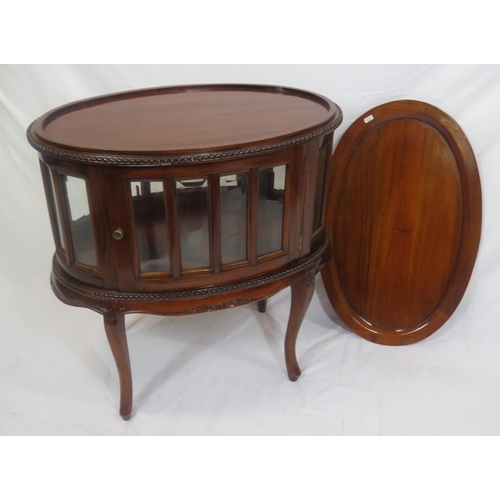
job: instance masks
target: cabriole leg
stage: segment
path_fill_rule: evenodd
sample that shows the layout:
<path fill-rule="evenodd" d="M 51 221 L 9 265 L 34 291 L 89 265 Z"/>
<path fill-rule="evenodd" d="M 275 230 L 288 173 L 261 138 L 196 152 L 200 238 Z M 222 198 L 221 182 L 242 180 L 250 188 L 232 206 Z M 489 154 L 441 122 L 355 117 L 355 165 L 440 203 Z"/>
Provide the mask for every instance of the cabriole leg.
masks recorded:
<path fill-rule="evenodd" d="M 104 316 L 104 325 L 109 344 L 117 366 L 120 384 L 120 414 L 124 420 L 130 419 L 132 411 L 132 379 L 129 354 L 125 328 L 124 314 Z"/>
<path fill-rule="evenodd" d="M 297 361 L 295 348 L 297 336 L 304 317 L 312 298 L 315 286 L 314 276 L 307 276 L 302 278 L 291 286 L 291 309 L 285 339 L 285 358 L 288 375 L 291 381 L 296 381 L 302 373 Z"/>

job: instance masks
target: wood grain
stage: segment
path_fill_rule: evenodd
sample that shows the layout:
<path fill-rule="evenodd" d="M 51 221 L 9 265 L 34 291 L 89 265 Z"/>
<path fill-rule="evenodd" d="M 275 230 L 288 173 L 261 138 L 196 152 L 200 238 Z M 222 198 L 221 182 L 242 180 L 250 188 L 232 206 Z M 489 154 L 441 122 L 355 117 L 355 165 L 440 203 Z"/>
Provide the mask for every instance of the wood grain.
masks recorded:
<path fill-rule="evenodd" d="M 164 315 L 186 315 L 219 310 L 257 302 L 259 311 L 265 312 L 267 298 L 292 285 L 292 307 L 285 339 L 285 358 L 290 379 L 296 380 L 300 374 L 295 352 L 296 337 L 314 291 L 314 276 L 331 256 L 331 240 L 322 226 L 312 235 L 319 155 L 322 145 L 331 142 L 334 130 L 341 122 L 342 114 L 339 108 L 327 98 L 296 89 L 250 85 L 207 85 L 150 89 L 98 97 L 63 106 L 47 113 L 32 124 L 27 132 L 29 142 L 40 154 L 47 198 L 57 248 L 53 263 L 51 286 L 57 297 L 67 304 L 92 309 L 104 316 L 106 333 L 118 368 L 121 391 L 120 414 L 127 420 L 132 412 L 132 380 L 123 316 L 128 313 L 144 313 Z M 86 181 L 97 266 L 91 269 L 75 261 L 71 240 L 67 194 L 62 185 L 62 175 L 79 177 Z M 224 239 L 221 212 L 220 178 L 229 174 L 248 179 L 238 187 L 245 190 L 246 206 L 241 223 L 246 240 L 246 259 L 223 265 L 221 253 L 229 238 Z M 273 193 L 274 183 L 261 179 L 261 174 L 283 165 L 286 169 L 285 193 Z M 186 240 L 203 256 L 192 265 L 186 265 Z M 273 209 L 259 222 L 260 187 Z M 194 179 L 208 179 L 207 185 L 191 186 L 189 201 L 181 184 Z M 55 215 L 58 206 L 61 213 L 65 251 L 58 236 Z M 277 240 L 260 255 L 258 245 Z M 150 183 L 164 187 L 152 194 Z M 49 175 L 53 176 L 56 186 L 54 194 L 49 181 Z M 131 186 L 142 187 L 133 199 Z M 119 228 L 120 238 L 112 237 Z"/>
<path fill-rule="evenodd" d="M 462 297 L 469 280 L 479 243 L 481 220 L 481 193 L 477 168 L 471 148 L 463 132 L 451 118 L 428 104 L 415 101 L 400 101 L 380 106 L 368 112 L 351 126 L 340 140 L 333 158 L 334 177 L 332 181 L 326 226 L 331 232 L 334 243 L 334 260 L 323 269 L 325 286 L 333 306 L 340 318 L 355 332 L 371 341 L 391 345 L 407 344 L 423 339 L 438 329 L 452 314 Z M 371 115 L 373 119 L 366 124 L 364 118 Z"/>
<path fill-rule="evenodd" d="M 330 121 L 338 112 L 337 107 L 326 98 L 296 89 L 253 85 L 198 85 L 196 86 L 169 87 L 114 94 L 72 103 L 48 113 L 39 119 L 33 129 L 33 135 L 42 142 L 67 149 L 82 151 L 132 153 L 136 154 L 165 152 L 174 153 L 217 150 L 236 145 L 241 146 L 278 140 L 290 136 L 306 132 Z"/>

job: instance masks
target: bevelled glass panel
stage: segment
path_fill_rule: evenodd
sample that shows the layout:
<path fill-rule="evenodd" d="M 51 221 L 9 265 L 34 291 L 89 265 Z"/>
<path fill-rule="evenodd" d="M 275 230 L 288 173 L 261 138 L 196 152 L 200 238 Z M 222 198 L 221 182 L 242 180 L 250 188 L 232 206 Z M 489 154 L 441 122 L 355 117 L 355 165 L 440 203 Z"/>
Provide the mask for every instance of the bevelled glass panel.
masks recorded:
<path fill-rule="evenodd" d="M 258 215 L 258 255 L 263 255 L 278 250 L 282 249 L 283 223 L 286 170 L 286 164 L 274 167 L 260 169 L 259 174 L 259 192 Z"/>
<path fill-rule="evenodd" d="M 141 273 L 156 272 L 170 272 L 170 265 L 169 244 L 163 183 L 159 181 L 132 181 L 131 188 L 133 213 L 136 245 Z"/>
<path fill-rule="evenodd" d="M 69 176 L 64 176 L 68 201 L 68 207 L 70 218 L 70 227 L 75 261 L 93 267 L 97 266 L 94 240 L 85 180 L 80 178 Z"/>
<path fill-rule="evenodd" d="M 221 176 L 219 181 L 220 187 L 221 234 L 221 255 L 222 265 L 247 260 L 247 173 L 229 175 Z"/>
<path fill-rule="evenodd" d="M 178 218 L 178 227 L 181 251 L 181 265 L 183 270 L 210 267 L 210 234 L 208 198 L 208 179 L 188 179 L 186 180 L 176 181 L 176 191 Z"/>

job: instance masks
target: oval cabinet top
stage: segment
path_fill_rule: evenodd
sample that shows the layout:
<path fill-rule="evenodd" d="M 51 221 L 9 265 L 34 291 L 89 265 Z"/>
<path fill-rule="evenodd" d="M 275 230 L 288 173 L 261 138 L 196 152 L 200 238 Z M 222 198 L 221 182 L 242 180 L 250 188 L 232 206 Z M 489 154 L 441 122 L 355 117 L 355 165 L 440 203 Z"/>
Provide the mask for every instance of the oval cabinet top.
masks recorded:
<path fill-rule="evenodd" d="M 394 101 L 370 110 L 352 124 L 340 140 L 332 158 L 332 175 L 325 224 L 331 234 L 333 243 L 333 259 L 321 271 L 328 296 L 338 316 L 352 331 L 373 342 L 389 345 L 409 344 L 426 338 L 446 322 L 462 299 L 471 275 L 479 245 L 481 225 L 481 191 L 478 171 L 473 152 L 463 131 L 451 117 L 433 106 L 419 101 Z"/>
<path fill-rule="evenodd" d="M 155 88 L 106 95 L 75 102 L 48 112 L 33 123 L 28 131 L 29 142 L 41 152 L 55 156 L 84 158 L 87 153 L 90 161 L 98 154 L 139 155 L 182 155 L 200 153 L 200 161 L 215 159 L 202 153 L 232 150 L 227 156 L 244 156 L 261 148 L 265 151 L 304 141 L 336 128 L 342 119 L 341 112 L 337 105 L 325 97 L 298 89 L 259 85 L 223 85 L 199 85 Z"/>

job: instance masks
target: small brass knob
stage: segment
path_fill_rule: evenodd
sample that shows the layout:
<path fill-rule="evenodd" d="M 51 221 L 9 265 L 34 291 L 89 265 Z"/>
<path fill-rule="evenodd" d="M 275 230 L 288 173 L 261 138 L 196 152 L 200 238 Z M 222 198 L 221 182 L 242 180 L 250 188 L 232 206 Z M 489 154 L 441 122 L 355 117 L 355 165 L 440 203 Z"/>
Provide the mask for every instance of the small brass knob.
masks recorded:
<path fill-rule="evenodd" d="M 112 235 L 115 240 L 120 240 L 123 238 L 124 232 L 122 228 L 118 228 L 113 231 Z"/>

